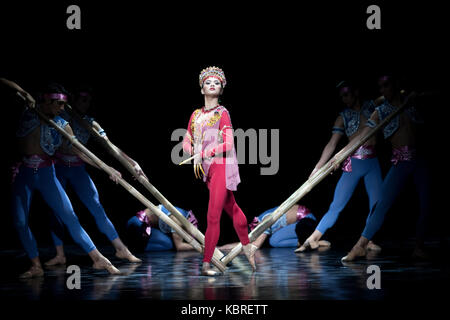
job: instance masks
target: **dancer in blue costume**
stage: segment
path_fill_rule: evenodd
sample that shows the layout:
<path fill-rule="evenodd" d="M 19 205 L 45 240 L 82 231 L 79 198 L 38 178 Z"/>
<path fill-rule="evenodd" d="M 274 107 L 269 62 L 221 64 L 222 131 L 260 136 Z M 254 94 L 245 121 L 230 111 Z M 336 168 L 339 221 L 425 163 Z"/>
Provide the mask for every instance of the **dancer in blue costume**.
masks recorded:
<path fill-rule="evenodd" d="M 36 241 L 28 225 L 29 210 L 33 193 L 36 189 L 40 192 L 45 200 L 67 227 L 71 236 L 93 260 L 95 269 L 104 269 L 113 274 L 120 274 L 119 270 L 112 265 L 110 261 L 98 251 L 88 235 L 79 223 L 78 219 L 74 212 L 70 201 L 55 174 L 52 157 L 58 148 L 63 142 L 63 138 L 56 129 L 42 121 L 32 108 L 37 108 L 59 126 L 73 136 L 73 131 L 68 123 L 59 116 L 67 100 L 67 96 L 64 89 L 58 85 L 49 86 L 45 91 L 38 105 L 28 93 L 15 83 L 6 79 L 0 79 L 0 82 L 8 86 L 26 98 L 28 106 L 23 114 L 16 134 L 18 138 L 19 148 L 23 157 L 23 161 L 15 166 L 15 174 L 12 187 L 12 211 L 14 224 L 22 244 L 32 264 L 31 268 L 20 276 L 26 278 L 43 276 L 44 272 L 40 260 Z M 110 178 L 117 181 L 117 173 Z M 80 157 L 86 157 L 80 152 Z"/>
<path fill-rule="evenodd" d="M 69 148 L 67 144 L 63 144 L 59 150 L 55 153 L 56 161 L 55 167 L 56 175 L 64 189 L 69 184 L 93 216 L 98 228 L 111 242 L 116 251 L 116 257 L 127 260 L 133 263 L 142 262 L 139 258 L 135 257 L 122 242 L 113 224 L 107 216 L 103 207 L 100 202 L 97 188 L 86 170 L 84 161 L 74 152 L 73 148 Z M 79 88 L 74 94 L 73 106 L 76 112 L 106 140 L 108 140 L 106 133 L 94 119 L 86 114 L 91 105 L 92 96 L 90 88 Z M 66 260 L 63 247 L 62 236 L 65 228 L 56 214 L 52 216 L 52 236 L 56 251 L 56 256 L 44 264 L 48 266 L 60 264 L 65 264 Z M 60 116 L 70 123 L 76 137 L 83 145 L 87 144 L 90 137 L 90 132 L 74 119 L 64 110 Z M 133 160 L 127 157 L 134 167 L 138 174 L 143 174 L 139 165 Z"/>
<path fill-rule="evenodd" d="M 251 243 L 259 248 L 260 248 L 269 237 L 270 246 L 279 248 L 286 247 L 297 247 L 301 245 L 306 237 L 305 235 L 299 239 L 298 234 L 298 230 L 302 230 L 302 234 L 308 231 L 308 234 L 313 231 L 316 224 L 316 218 L 307 207 L 297 204 L 293 206 L 269 228 L 266 230 Z M 270 214 L 275 211 L 278 207 L 275 207 L 264 212 L 253 219 L 253 220 L 249 225 L 249 229 L 252 230 Z M 235 247 L 239 243 L 229 243 L 218 248 L 221 250 L 229 250 Z M 330 242 L 323 240 L 319 240 L 319 246 L 327 247 L 330 246 Z"/>
<path fill-rule="evenodd" d="M 375 150 L 375 137 L 373 137 L 354 152 L 344 163 L 342 167 L 343 172 L 336 186 L 333 200 L 327 212 L 320 221 L 316 229 L 296 252 L 300 252 L 317 249 L 319 246 L 318 242 L 326 231 L 334 225 L 338 218 L 340 213 L 345 207 L 353 194 L 356 187 L 361 179 L 364 179 L 367 193 L 369 197 L 369 212 L 379 198 L 381 191 L 382 178 L 379 164 Z M 376 107 L 373 101 L 360 102 L 359 91 L 354 85 L 344 82 L 338 85 L 339 94 L 346 107 L 339 115 L 336 120 L 332 132 L 332 136 L 323 151 L 320 159 L 309 177 L 314 175 L 316 171 L 326 164 L 335 150 L 338 143 L 345 134 L 350 142 L 353 142 L 360 132 L 364 129 L 364 125 Z M 367 245 L 367 249 L 380 251 L 382 249 L 371 241 Z"/>
<path fill-rule="evenodd" d="M 182 251 L 195 250 L 192 246 L 184 241 L 172 228 L 154 214 L 148 209 L 149 208 L 138 212 L 135 217 L 130 218 L 127 225 L 128 236 L 130 240 L 137 248 L 141 248 L 145 251 L 160 251 L 171 250 L 175 247 L 176 251 Z M 198 221 L 191 210 L 186 210 L 176 207 L 177 210 L 189 221 L 196 227 L 198 228 Z M 171 218 L 175 219 L 173 215 L 161 204 L 158 207 L 161 211 Z"/>
<path fill-rule="evenodd" d="M 423 249 L 429 214 L 430 199 L 429 188 L 429 176 L 424 157 L 417 148 L 417 135 L 418 125 L 423 123 L 416 109 L 414 98 L 417 94 L 413 93 L 407 99 L 407 108 L 384 126 L 383 131 L 384 138 L 392 144 L 392 165 L 383 182 L 380 197 L 376 205 L 372 209 L 360 238 L 348 255 L 342 258 L 343 261 L 351 261 L 366 255 L 366 246 L 381 227 L 385 217 L 399 193 L 404 187 L 408 177 L 412 176 L 418 192 L 420 204 L 420 212 L 416 230 L 416 244 L 413 253 L 414 258 L 428 258 L 428 254 Z M 397 78 L 390 76 L 382 76 L 378 82 L 381 93 L 385 99 L 383 103 L 377 107 L 367 122 L 365 130 L 361 133 L 361 137 L 406 101 L 402 95 Z"/>

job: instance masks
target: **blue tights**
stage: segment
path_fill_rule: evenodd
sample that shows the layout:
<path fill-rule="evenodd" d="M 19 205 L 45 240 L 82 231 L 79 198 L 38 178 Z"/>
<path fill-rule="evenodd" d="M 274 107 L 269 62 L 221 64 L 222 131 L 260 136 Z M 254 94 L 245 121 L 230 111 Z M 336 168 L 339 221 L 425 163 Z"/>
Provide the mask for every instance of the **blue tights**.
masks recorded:
<path fill-rule="evenodd" d="M 385 216 L 410 175 L 413 176 L 414 182 L 419 195 L 420 207 L 420 214 L 417 223 L 416 235 L 418 239 L 424 239 L 427 224 L 429 209 L 429 180 L 426 167 L 421 159 L 414 161 L 401 161 L 391 167 L 382 184 L 382 192 L 379 200 L 376 205 L 372 210 L 367 220 L 362 236 L 370 240 L 381 227 L 384 220 Z"/>
<path fill-rule="evenodd" d="M 286 226 L 278 230 L 270 236 L 269 242 L 272 247 L 297 247 L 298 240 L 297 235 L 295 231 L 296 225 L 296 223 L 294 223 Z"/>
<path fill-rule="evenodd" d="M 55 174 L 55 170 L 53 166 L 35 169 L 22 166 L 13 184 L 12 211 L 14 224 L 19 236 L 21 242 L 26 252 L 30 259 L 38 257 L 37 243 L 28 225 L 29 216 L 29 212 L 33 191 L 38 190 L 41 194 L 46 202 L 66 226 L 75 242 L 80 245 L 87 254 L 96 248 L 88 235 L 81 226 L 77 217 L 74 212 L 70 201 Z"/>
<path fill-rule="evenodd" d="M 381 193 L 382 179 L 379 163 L 377 158 L 365 159 L 363 160 L 351 158 L 352 172 L 343 172 L 341 177 L 337 184 L 334 195 L 334 198 L 327 213 L 323 216 L 316 229 L 323 234 L 331 227 L 335 224 L 341 211 L 342 211 L 352 196 L 355 189 L 361 178 L 364 178 L 364 182 L 369 199 L 369 212 L 380 197 Z"/>
<path fill-rule="evenodd" d="M 152 228 L 150 237 L 149 238 L 146 246 L 145 251 L 159 251 L 172 250 L 173 248 L 173 243 L 171 238 L 171 234 L 166 234 L 155 228 Z"/>
<path fill-rule="evenodd" d="M 56 165 L 55 167 L 56 175 L 63 188 L 66 188 L 67 183 L 69 183 L 80 199 L 94 217 L 98 229 L 111 241 L 119 237 L 115 229 L 112 223 L 107 216 L 99 200 L 99 195 L 95 185 L 86 170 L 84 165 L 71 167 Z M 55 246 L 62 245 L 63 225 L 56 215 L 52 215 L 52 219 L 51 223 L 52 227 L 52 236 Z"/>

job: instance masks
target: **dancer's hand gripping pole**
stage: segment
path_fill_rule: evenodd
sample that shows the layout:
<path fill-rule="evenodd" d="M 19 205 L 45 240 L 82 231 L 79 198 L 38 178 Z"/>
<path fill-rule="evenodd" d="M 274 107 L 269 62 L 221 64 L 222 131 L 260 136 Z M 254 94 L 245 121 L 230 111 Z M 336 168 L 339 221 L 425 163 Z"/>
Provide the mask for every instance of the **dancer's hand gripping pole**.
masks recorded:
<path fill-rule="evenodd" d="M 205 175 L 205 173 L 201 163 L 194 163 L 194 172 L 195 176 L 197 179 L 201 179 L 202 178 L 201 174 L 203 174 L 204 177 Z M 193 160 L 201 159 L 201 155 L 202 154 L 198 153 L 193 156 L 179 163 L 179 165 L 182 165 L 187 163 Z"/>

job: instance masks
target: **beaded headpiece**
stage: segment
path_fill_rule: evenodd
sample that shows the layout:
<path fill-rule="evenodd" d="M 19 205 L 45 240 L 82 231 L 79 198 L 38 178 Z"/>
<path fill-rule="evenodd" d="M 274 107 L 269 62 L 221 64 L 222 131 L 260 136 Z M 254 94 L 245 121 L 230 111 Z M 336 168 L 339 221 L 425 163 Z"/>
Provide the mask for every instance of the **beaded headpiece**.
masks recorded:
<path fill-rule="evenodd" d="M 67 102 L 67 95 L 62 93 L 47 93 L 42 96 L 45 98 L 46 98 L 54 100 L 62 100 Z"/>
<path fill-rule="evenodd" d="M 208 77 L 212 77 L 216 78 L 222 83 L 222 87 L 225 87 L 226 83 L 226 79 L 223 70 L 217 67 L 213 66 L 202 70 L 200 73 L 199 77 L 199 81 L 200 87 L 203 87 L 203 83 Z"/>

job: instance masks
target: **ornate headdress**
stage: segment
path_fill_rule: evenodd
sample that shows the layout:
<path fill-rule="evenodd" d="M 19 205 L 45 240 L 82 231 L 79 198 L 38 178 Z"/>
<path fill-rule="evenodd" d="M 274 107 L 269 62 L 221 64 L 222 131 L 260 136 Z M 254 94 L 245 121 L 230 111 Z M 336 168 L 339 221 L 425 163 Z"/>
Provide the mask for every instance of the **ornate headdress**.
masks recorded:
<path fill-rule="evenodd" d="M 202 70 L 200 73 L 199 77 L 199 81 L 200 87 L 203 87 L 203 83 L 208 77 L 212 77 L 216 78 L 222 83 L 222 87 L 225 87 L 226 83 L 226 79 L 223 70 L 217 67 L 213 66 Z"/>

